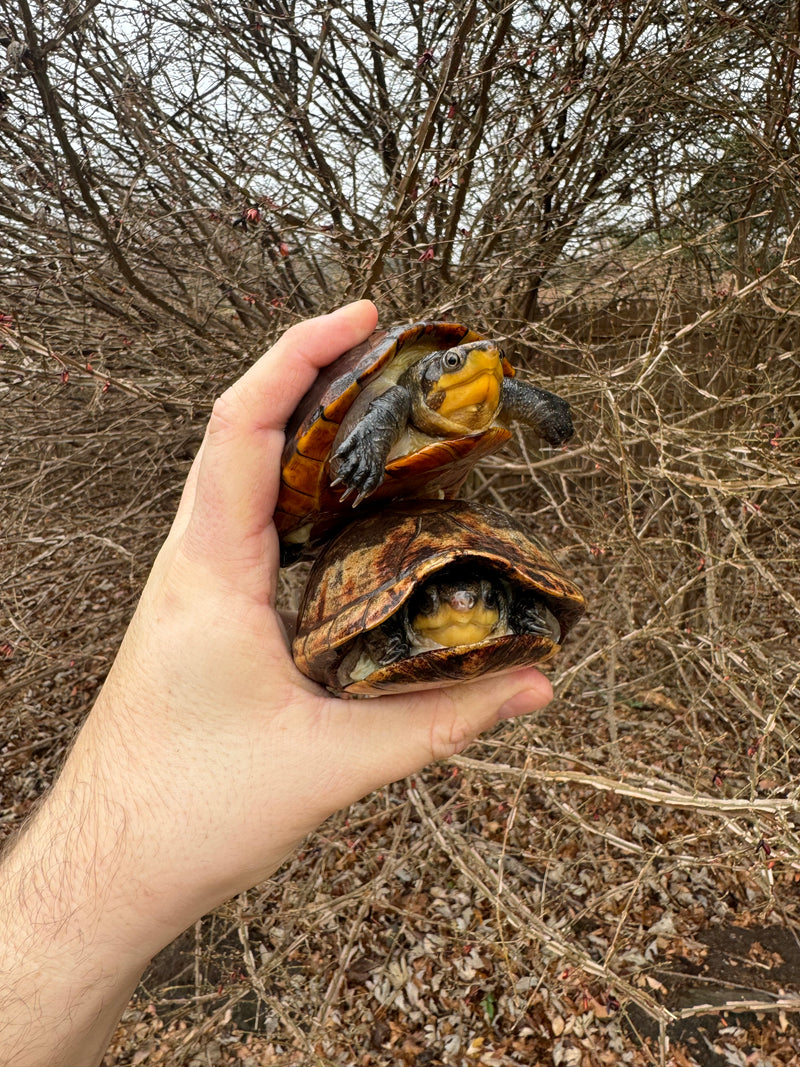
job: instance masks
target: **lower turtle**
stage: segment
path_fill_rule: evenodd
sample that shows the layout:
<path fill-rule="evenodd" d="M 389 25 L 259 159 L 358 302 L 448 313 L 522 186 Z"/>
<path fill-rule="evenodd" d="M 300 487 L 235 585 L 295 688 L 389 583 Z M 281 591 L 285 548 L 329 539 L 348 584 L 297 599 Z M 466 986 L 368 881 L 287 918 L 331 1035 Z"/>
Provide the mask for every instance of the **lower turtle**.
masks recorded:
<path fill-rule="evenodd" d="M 437 687 L 550 659 L 585 611 L 585 597 L 552 556 L 512 517 L 500 510 L 471 502 L 422 500 L 398 504 L 351 522 L 320 554 L 310 572 L 300 608 L 292 655 L 300 671 L 340 696 L 360 696 Z"/>

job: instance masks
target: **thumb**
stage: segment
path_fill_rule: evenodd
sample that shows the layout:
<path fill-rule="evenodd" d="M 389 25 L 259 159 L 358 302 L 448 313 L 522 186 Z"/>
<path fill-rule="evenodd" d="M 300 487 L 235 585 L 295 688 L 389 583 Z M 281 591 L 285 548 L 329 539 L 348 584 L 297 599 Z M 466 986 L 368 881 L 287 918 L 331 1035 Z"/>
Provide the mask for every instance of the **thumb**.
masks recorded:
<path fill-rule="evenodd" d="M 489 676 L 470 682 L 439 689 L 351 702 L 357 705 L 350 720 L 348 741 L 353 768 L 363 775 L 364 783 L 352 783 L 361 790 L 359 795 L 417 771 L 430 762 L 451 756 L 461 751 L 480 733 L 502 719 L 537 711 L 546 706 L 554 697 L 549 679 L 536 669 L 527 668 L 506 674 Z"/>

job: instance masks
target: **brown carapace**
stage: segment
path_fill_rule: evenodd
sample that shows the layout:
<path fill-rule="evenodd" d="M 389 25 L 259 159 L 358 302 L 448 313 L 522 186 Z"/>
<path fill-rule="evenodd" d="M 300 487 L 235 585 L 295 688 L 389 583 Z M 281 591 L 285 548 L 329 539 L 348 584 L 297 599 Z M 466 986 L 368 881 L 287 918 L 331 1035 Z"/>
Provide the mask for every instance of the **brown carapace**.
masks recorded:
<path fill-rule="evenodd" d="M 586 608 L 583 595 L 550 554 L 513 518 L 501 510 L 469 502 L 455 500 L 402 502 L 351 522 L 319 555 L 310 573 L 299 614 L 293 656 L 300 671 L 339 695 L 372 696 L 387 692 L 436 687 L 545 660 L 554 654 Z M 432 642 L 419 622 L 418 592 L 441 575 L 450 584 L 466 577 L 490 590 L 482 607 L 497 608 L 497 618 L 485 636 L 460 644 Z"/>

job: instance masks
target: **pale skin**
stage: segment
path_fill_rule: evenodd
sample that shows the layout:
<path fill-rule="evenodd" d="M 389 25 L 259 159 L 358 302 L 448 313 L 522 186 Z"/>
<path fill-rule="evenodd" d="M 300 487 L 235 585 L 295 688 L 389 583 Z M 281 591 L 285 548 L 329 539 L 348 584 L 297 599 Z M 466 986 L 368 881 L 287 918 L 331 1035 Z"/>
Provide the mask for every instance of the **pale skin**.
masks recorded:
<path fill-rule="evenodd" d="M 370 301 L 360 302 L 297 325 L 218 399 L 183 493 L 176 518 L 154 566 L 113 667 L 52 789 L 25 830 L 0 863 L 0 1064 L 16 1067 L 74 1067 L 99 1063 L 129 996 L 152 957 L 200 916 L 271 875 L 302 839 L 328 816 L 371 791 L 459 751 L 499 719 L 539 710 L 553 697 L 548 680 L 533 668 L 430 692 L 358 701 L 336 700 L 296 671 L 275 602 L 279 546 L 271 518 L 277 494 L 284 424 L 321 367 L 370 335 L 378 314 Z"/>

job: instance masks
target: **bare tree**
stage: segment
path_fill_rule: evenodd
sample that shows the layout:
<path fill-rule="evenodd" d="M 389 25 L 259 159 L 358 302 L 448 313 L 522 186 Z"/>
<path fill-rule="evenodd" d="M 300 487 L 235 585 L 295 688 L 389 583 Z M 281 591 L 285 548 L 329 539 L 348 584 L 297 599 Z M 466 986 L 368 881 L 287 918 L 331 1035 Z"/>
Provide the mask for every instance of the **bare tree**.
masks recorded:
<path fill-rule="evenodd" d="M 61 9 L 2 1 L 9 60 L 2 81 L 0 215 L 5 223 L 4 266 L 10 311 L 64 329 L 64 297 L 70 304 L 69 318 L 94 349 L 90 319 L 120 335 L 133 323 L 169 346 L 179 332 L 198 353 L 239 346 L 242 326 L 263 331 L 283 305 L 302 313 L 366 292 L 397 312 L 478 305 L 511 327 L 539 316 L 541 287 L 609 242 L 676 241 L 723 221 L 736 229 L 740 245 L 765 201 L 778 195 L 781 207 L 762 234 L 768 246 L 794 224 L 796 209 L 790 161 L 795 154 L 793 15 L 770 3 L 720 13 L 714 5 L 667 2 L 428 4 L 391 0 L 322 8 L 279 0 L 245 3 L 181 0 L 173 5 L 94 3 Z M 740 281 L 749 275 L 743 245 L 736 254 Z"/>

